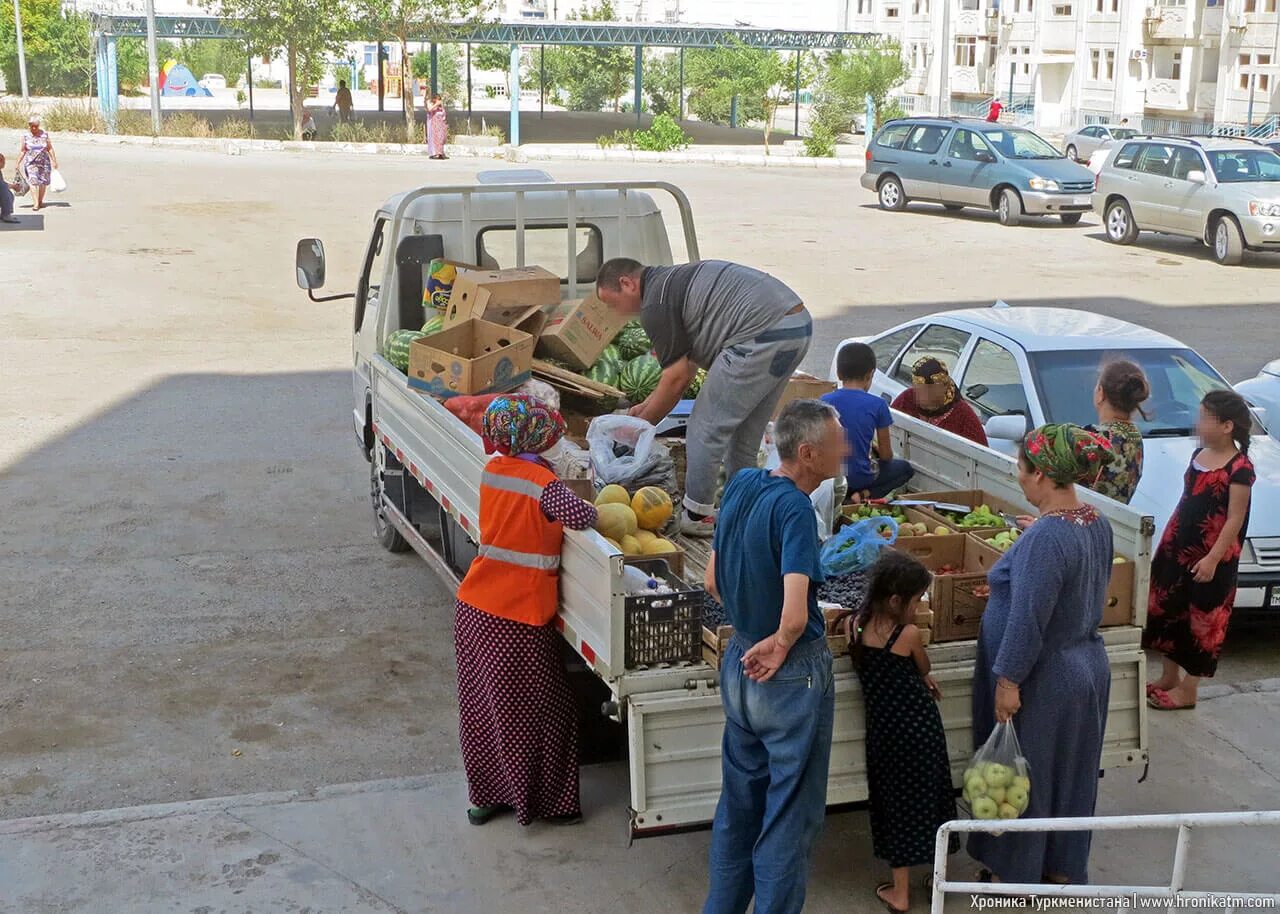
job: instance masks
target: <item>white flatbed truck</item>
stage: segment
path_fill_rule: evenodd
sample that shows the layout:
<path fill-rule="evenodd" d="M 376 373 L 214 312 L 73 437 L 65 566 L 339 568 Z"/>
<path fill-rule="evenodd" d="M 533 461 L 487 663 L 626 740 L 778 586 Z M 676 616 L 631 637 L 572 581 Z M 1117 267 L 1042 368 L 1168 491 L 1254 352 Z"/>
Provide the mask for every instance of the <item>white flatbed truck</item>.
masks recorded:
<path fill-rule="evenodd" d="M 378 209 L 355 295 L 353 420 L 357 441 L 368 462 L 375 537 L 390 551 L 415 550 L 453 587 L 477 551 L 480 476 L 487 459 L 478 436 L 437 401 L 407 387 L 406 376 L 379 354 L 388 334 L 422 324 L 422 267 L 437 257 L 494 268 L 536 264 L 560 273 L 566 299 L 591 286 L 599 264 L 621 254 L 654 264 L 672 263 L 673 239 L 690 261 L 700 257 L 690 204 L 678 187 L 660 182 L 555 183 L 540 173 L 482 173 L 474 185 L 418 188 L 393 197 Z M 719 796 L 722 715 L 717 669 L 700 661 L 650 669 L 625 668 L 623 556 L 594 531 L 564 532 L 557 625 L 567 642 L 612 694 L 603 711 L 626 726 L 630 782 L 630 830 L 637 837 L 710 822 Z M 1136 564 L 1132 624 L 1102 629 L 1113 677 L 1103 759 L 1104 770 L 1146 764 L 1145 658 L 1139 643 L 1148 592 L 1153 520 L 1115 502 L 1082 492 L 1112 523 L 1117 552 Z M 1026 508 L 1011 459 L 908 417 L 897 418 L 894 451 L 914 463 L 919 490 L 980 489 Z M 827 800 L 833 807 L 867 799 L 861 695 L 850 660 L 836 657 L 836 717 Z M 956 777 L 971 754 L 971 690 L 977 642 L 970 640 L 929 645 L 934 676 L 945 694 L 940 706 Z M 314 238 L 299 242 L 298 281 L 311 295 L 324 284 L 324 247 Z M 705 545 L 690 543 L 684 578 L 697 586 L 705 568 Z M 657 194 L 673 209 L 684 238 L 670 237 Z"/>

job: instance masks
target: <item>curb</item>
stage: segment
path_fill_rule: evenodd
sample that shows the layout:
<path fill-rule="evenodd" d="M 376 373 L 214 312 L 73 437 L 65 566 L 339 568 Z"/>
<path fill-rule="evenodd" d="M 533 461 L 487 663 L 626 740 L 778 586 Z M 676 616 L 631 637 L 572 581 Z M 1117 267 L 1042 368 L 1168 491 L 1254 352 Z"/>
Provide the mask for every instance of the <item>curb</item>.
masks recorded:
<path fill-rule="evenodd" d="M 658 152 L 606 149 L 581 144 L 573 145 L 485 146 L 452 143 L 445 146 L 450 157 L 501 160 L 514 163 L 562 161 L 622 162 L 640 164 L 694 164 L 770 168 L 830 169 L 863 169 L 865 164 L 861 155 L 852 155 L 823 158 L 782 154 L 766 155 L 762 153 L 717 152 L 713 146 L 682 152 Z M 146 147 L 215 152 L 232 156 L 260 153 L 290 153 L 300 155 L 384 155 L 406 157 L 426 157 L 428 147 L 424 144 L 317 142 L 256 139 L 131 136 L 89 133 L 64 133 L 59 136 L 73 141 L 106 146 Z"/>

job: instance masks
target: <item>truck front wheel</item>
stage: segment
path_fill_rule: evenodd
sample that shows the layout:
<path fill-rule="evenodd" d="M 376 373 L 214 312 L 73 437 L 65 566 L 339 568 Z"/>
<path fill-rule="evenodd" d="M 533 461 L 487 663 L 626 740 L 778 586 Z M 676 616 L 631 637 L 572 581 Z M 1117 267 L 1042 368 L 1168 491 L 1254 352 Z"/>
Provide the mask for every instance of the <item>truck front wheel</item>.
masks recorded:
<path fill-rule="evenodd" d="M 383 471 L 381 465 L 382 451 L 380 445 L 376 450 L 370 463 L 371 483 L 371 497 L 374 519 L 374 537 L 385 550 L 394 553 L 405 553 L 411 548 L 409 544 L 387 518 L 383 509 L 383 492 L 384 484 Z"/>

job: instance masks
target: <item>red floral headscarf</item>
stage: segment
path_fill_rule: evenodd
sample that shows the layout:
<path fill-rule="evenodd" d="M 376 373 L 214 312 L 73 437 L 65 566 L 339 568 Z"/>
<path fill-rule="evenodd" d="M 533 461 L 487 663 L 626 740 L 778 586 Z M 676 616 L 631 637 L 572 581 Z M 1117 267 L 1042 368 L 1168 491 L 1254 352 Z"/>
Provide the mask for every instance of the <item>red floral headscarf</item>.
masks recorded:
<path fill-rule="evenodd" d="M 1028 463 L 1061 486 L 1076 484 L 1092 485 L 1096 482 L 1111 456 L 1111 445 L 1106 439 L 1075 424 L 1047 424 L 1031 431 L 1024 437 L 1023 448 Z"/>

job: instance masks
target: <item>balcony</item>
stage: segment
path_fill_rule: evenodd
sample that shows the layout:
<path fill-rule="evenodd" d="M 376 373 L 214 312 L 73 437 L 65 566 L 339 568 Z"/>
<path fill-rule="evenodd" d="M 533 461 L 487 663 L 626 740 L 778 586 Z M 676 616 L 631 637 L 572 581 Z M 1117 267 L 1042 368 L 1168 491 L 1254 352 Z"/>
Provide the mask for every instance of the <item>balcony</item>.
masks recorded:
<path fill-rule="evenodd" d="M 1222 6 L 1216 6 L 1203 9 L 1199 33 L 1201 38 L 1214 45 L 1220 44 L 1224 12 Z"/>
<path fill-rule="evenodd" d="M 1191 106 L 1189 86 L 1184 81 L 1168 78 L 1154 78 L 1148 84 L 1145 95 L 1145 107 L 1168 111 L 1189 111 Z"/>
<path fill-rule="evenodd" d="M 1077 45 L 1076 38 L 1076 23 L 1074 18 L 1068 17 L 1050 17 L 1043 22 L 1039 30 L 1040 48 L 1044 53 L 1062 53 L 1075 51 Z"/>
<path fill-rule="evenodd" d="M 953 8 L 952 27 L 956 36 L 984 36 L 988 34 L 987 25 L 987 18 L 983 9 L 970 9 L 964 8 L 965 4 L 960 4 L 958 8 Z"/>
<path fill-rule="evenodd" d="M 966 67 L 954 66 L 950 72 L 951 95 L 985 95 L 991 93 L 993 84 L 992 74 L 990 69 L 984 66 L 976 67 Z"/>
<path fill-rule="evenodd" d="M 1151 41 L 1159 43 L 1184 43 L 1197 38 L 1195 14 L 1193 10 L 1186 6 L 1157 6 L 1148 7 L 1145 21 L 1147 36 Z"/>

